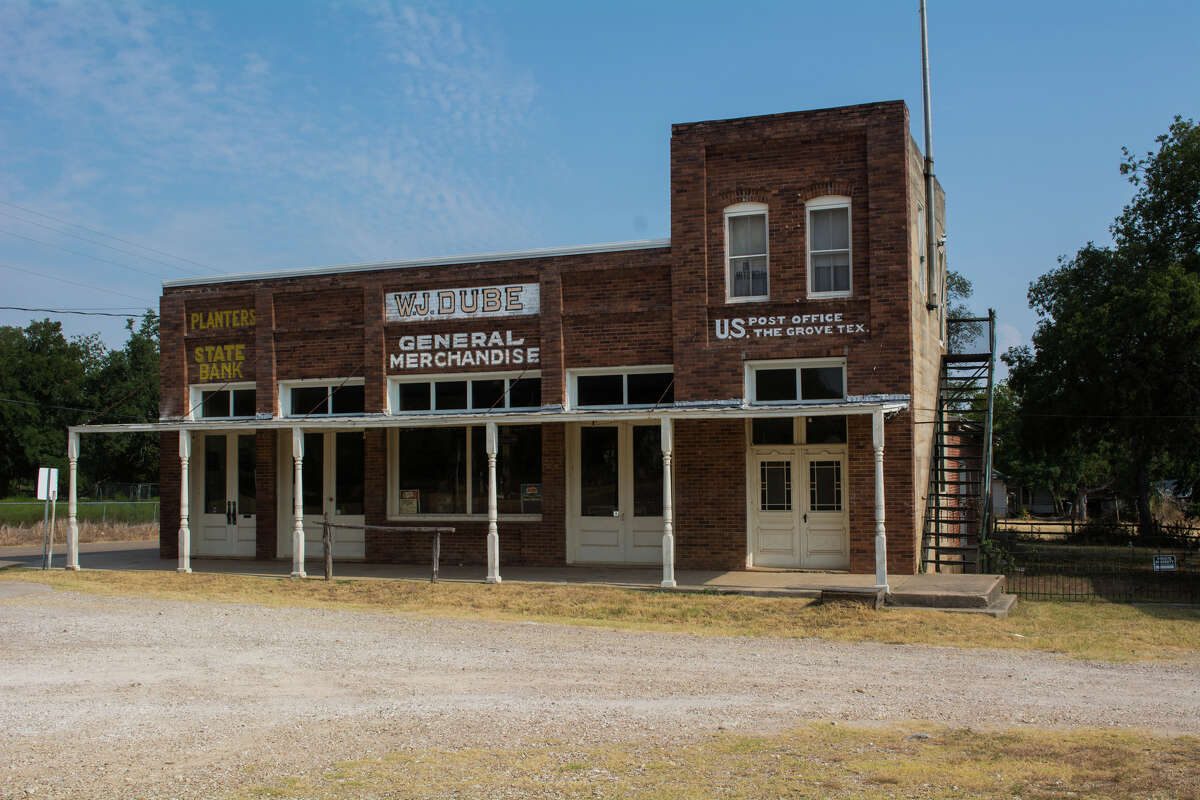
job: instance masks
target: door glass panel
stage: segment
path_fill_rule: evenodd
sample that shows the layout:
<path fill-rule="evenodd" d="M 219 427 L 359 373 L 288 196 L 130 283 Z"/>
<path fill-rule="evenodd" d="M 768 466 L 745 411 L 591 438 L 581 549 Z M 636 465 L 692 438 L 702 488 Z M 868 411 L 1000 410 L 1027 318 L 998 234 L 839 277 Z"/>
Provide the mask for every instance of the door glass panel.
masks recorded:
<path fill-rule="evenodd" d="M 208 514 L 225 514 L 227 510 L 226 482 L 227 470 L 227 441 L 224 435 L 204 437 L 205 466 L 204 471 L 204 511 Z"/>
<path fill-rule="evenodd" d="M 618 427 L 587 427 L 580 429 L 580 516 L 613 516 L 618 508 Z"/>
<path fill-rule="evenodd" d="M 256 512 L 256 437 L 252 435 L 241 435 L 237 436 L 238 462 L 237 484 L 238 490 L 237 513 L 242 516 L 253 516 Z"/>
<path fill-rule="evenodd" d="M 657 425 L 652 426 L 633 426 L 633 476 L 634 508 L 633 512 L 635 517 L 661 517 L 663 513 L 664 486 L 663 461 L 661 446 L 661 427 Z"/>
<path fill-rule="evenodd" d="M 812 461 L 810 465 L 810 511 L 842 511 L 841 461 Z"/>
<path fill-rule="evenodd" d="M 324 512 L 323 496 L 324 492 L 324 433 L 305 433 L 304 438 L 304 454 L 302 466 L 303 513 L 307 516 L 323 516 Z"/>
<path fill-rule="evenodd" d="M 346 515 L 362 515 L 364 511 L 364 434 L 360 432 L 340 432 L 335 434 L 336 464 L 335 495 L 335 513 Z"/>
<path fill-rule="evenodd" d="M 761 488 L 760 495 L 761 511 L 788 511 L 792 510 L 791 469 L 791 461 L 763 461 L 760 466 L 760 476 Z"/>

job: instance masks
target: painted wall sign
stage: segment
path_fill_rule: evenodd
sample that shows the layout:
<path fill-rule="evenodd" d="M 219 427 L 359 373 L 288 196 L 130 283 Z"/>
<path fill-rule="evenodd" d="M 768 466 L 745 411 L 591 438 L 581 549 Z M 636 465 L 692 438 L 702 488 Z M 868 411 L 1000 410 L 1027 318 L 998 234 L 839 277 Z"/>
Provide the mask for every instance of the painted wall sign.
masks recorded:
<path fill-rule="evenodd" d="M 189 331 L 215 330 L 237 328 L 252 327 L 256 325 L 255 309 L 250 308 L 230 309 L 205 312 L 193 312 L 189 314 Z"/>
<path fill-rule="evenodd" d="M 388 293 L 385 297 L 385 314 L 387 322 L 404 322 L 527 315 L 537 315 L 540 311 L 540 292 L 538 283 L 530 283 Z"/>
<path fill-rule="evenodd" d="M 243 369 L 246 358 L 246 344 L 225 344 L 223 345 L 201 345 L 193 348 L 193 356 L 198 374 L 197 378 L 198 382 L 239 379 L 244 378 Z"/>
<path fill-rule="evenodd" d="M 525 337 L 518 337 L 510 330 L 494 330 L 489 332 L 463 332 L 438 334 L 408 335 L 399 337 L 397 345 L 400 352 L 389 354 L 389 370 L 407 370 L 431 368 L 450 369 L 481 366 L 502 367 L 521 367 L 540 364 L 540 346 L 526 346 Z"/>
<path fill-rule="evenodd" d="M 804 314 L 723 319 L 714 320 L 717 339 L 800 338 L 830 336 L 843 336 L 868 333 L 865 324 L 844 320 L 842 312 L 821 314 Z"/>

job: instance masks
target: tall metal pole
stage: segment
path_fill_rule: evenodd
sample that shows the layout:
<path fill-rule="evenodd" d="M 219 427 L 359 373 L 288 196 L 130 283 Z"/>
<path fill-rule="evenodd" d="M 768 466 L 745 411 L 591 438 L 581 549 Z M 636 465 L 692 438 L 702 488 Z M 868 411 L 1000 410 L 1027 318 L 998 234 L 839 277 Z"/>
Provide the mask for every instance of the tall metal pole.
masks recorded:
<path fill-rule="evenodd" d="M 925 156 L 924 162 L 925 190 L 926 259 L 927 307 L 931 309 L 938 307 L 940 284 L 935 256 L 937 248 L 935 215 L 934 170 L 932 135 L 932 117 L 926 5 L 925 0 L 920 0 L 920 11 L 922 54 Z"/>

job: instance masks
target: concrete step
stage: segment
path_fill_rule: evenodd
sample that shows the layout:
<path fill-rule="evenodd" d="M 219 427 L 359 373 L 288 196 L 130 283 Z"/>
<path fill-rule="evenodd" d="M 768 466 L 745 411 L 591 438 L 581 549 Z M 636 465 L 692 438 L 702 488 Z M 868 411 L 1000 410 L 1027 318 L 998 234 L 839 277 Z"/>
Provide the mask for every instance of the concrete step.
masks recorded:
<path fill-rule="evenodd" d="M 999 619 L 1005 618 L 1016 606 L 1018 598 L 1015 594 L 1001 593 L 986 607 L 967 607 L 907 606 L 898 606 L 890 602 L 890 598 L 885 608 L 900 609 L 938 611 L 953 613 L 981 614 L 990 616 Z"/>
<path fill-rule="evenodd" d="M 919 581 L 906 582 L 888 593 L 887 604 L 894 607 L 919 607 L 949 609 L 987 609 L 1004 593 L 1005 579 L 1003 575 L 962 574 L 947 573 L 928 573 L 921 576 Z"/>

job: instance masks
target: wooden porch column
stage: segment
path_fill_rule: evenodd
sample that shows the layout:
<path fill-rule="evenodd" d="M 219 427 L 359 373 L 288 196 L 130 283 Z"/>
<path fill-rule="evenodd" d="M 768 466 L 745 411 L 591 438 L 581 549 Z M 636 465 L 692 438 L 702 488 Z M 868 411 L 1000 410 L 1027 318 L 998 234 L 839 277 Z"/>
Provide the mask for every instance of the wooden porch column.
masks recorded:
<path fill-rule="evenodd" d="M 68 431 L 68 465 L 69 479 L 68 502 L 67 549 L 66 570 L 79 570 L 78 530 L 77 515 L 77 464 L 79 452 L 79 433 L 75 431 Z"/>
<path fill-rule="evenodd" d="M 498 444 L 498 425 L 494 422 L 487 422 L 486 427 L 485 447 L 488 465 L 488 530 L 486 542 L 488 567 L 486 583 L 501 583 L 499 568 L 498 512 L 496 467 Z"/>
<path fill-rule="evenodd" d="M 662 588 L 675 588 L 676 584 L 674 571 L 675 553 L 675 543 L 673 531 L 673 501 L 672 480 L 673 434 L 672 419 L 664 417 L 661 421 L 661 443 L 663 463 L 663 533 L 662 550 L 663 578 L 661 584 Z"/>
<path fill-rule="evenodd" d="M 886 592 L 888 588 L 887 581 L 887 564 L 885 518 L 883 460 L 884 446 L 884 417 L 882 409 L 876 409 L 872 416 L 872 440 L 874 453 L 875 501 L 875 560 L 876 588 L 881 588 Z"/>
<path fill-rule="evenodd" d="M 293 489 L 293 569 L 290 576 L 295 579 L 307 577 L 304 569 L 305 551 L 305 536 L 303 526 L 303 474 L 304 436 L 301 428 L 297 427 L 292 429 L 292 450 L 294 466 Z"/>
<path fill-rule="evenodd" d="M 190 562 L 189 493 L 190 495 L 189 467 L 192 439 L 190 430 L 179 430 L 179 455 L 181 468 L 180 475 L 180 526 L 178 536 L 178 564 L 177 571 L 181 573 L 191 573 Z"/>

